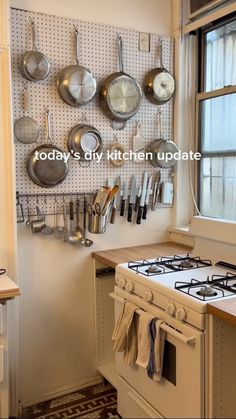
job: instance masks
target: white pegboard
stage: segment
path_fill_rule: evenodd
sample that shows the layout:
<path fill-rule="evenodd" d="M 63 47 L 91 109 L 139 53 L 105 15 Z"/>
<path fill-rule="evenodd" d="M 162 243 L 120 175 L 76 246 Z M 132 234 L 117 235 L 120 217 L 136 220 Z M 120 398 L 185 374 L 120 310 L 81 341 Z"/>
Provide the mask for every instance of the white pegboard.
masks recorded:
<path fill-rule="evenodd" d="M 79 29 L 81 41 L 81 52 L 80 63 L 90 69 L 95 75 L 99 86 L 103 79 L 118 69 L 118 64 L 116 44 L 117 31 L 122 35 L 124 52 L 124 68 L 126 72 L 138 80 L 142 87 L 145 73 L 159 64 L 157 54 L 158 34 L 151 34 L 151 49 L 149 53 L 138 51 L 138 31 L 89 22 L 20 10 L 12 8 L 11 13 L 13 92 L 14 118 L 22 117 L 21 100 L 21 93 L 23 86 L 23 79 L 19 70 L 19 60 L 22 53 L 32 49 L 30 29 L 30 18 L 34 19 L 36 25 L 38 49 L 48 56 L 51 66 L 49 77 L 40 82 L 27 82 L 30 96 L 30 114 L 39 124 L 41 128 L 40 136 L 37 143 L 44 142 L 46 135 L 44 127 L 44 112 L 45 106 L 49 107 L 52 115 L 52 136 L 54 144 L 67 151 L 67 136 L 71 128 L 79 122 L 85 112 L 91 124 L 101 132 L 105 149 L 112 144 L 115 134 L 128 151 L 132 146 L 132 139 L 136 132 L 136 124 L 138 120 L 142 125 L 142 134 L 147 144 L 158 137 L 159 133 L 157 125 L 157 106 L 150 104 L 143 95 L 140 111 L 127 124 L 123 131 L 115 131 L 111 128 L 110 121 L 103 113 L 98 104 L 98 96 L 89 104 L 80 108 L 70 107 L 61 100 L 56 90 L 56 74 L 63 68 L 75 62 L 74 25 Z M 134 173 L 141 182 L 144 169 L 150 174 L 156 174 L 156 169 L 147 162 L 142 163 L 126 162 L 122 168 L 116 168 L 105 160 L 99 163 L 94 162 L 88 167 L 82 167 L 72 157 L 69 162 L 69 173 L 64 182 L 54 188 L 50 188 L 50 192 L 56 193 L 75 192 L 83 192 L 95 190 L 105 184 L 108 178 L 114 179 L 119 175 L 125 180 L 129 180 Z M 16 141 L 16 182 L 19 193 L 35 194 L 48 191 L 41 188 L 33 183 L 28 176 L 26 169 L 27 156 L 36 144 L 26 145 Z M 161 36 L 163 44 L 163 64 L 173 74 L 174 50 L 174 43 L 173 38 L 166 36 Z M 172 139 L 173 131 L 173 100 L 163 106 L 163 130 L 165 139 Z M 162 181 L 170 180 L 171 170 L 162 170 Z"/>

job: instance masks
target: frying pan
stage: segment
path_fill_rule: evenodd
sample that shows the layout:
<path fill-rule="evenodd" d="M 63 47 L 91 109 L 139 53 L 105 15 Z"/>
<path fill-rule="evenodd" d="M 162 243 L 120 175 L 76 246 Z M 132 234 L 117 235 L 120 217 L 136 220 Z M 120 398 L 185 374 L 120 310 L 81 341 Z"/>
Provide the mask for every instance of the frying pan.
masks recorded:
<path fill-rule="evenodd" d="M 169 101 L 173 95 L 175 90 L 175 81 L 172 75 L 164 68 L 163 63 L 163 47 L 162 42 L 163 41 L 159 40 L 160 67 L 155 68 L 150 71 L 145 75 L 144 82 L 144 92 L 146 97 L 152 104 L 161 105 Z"/>
<path fill-rule="evenodd" d="M 25 86 L 22 92 L 22 94 L 23 116 L 15 121 L 14 126 L 14 133 L 18 141 L 25 144 L 29 144 L 35 142 L 38 138 L 40 130 L 38 125 L 36 121 L 32 118 L 28 116 L 29 108 L 29 96 L 27 86 Z"/>
<path fill-rule="evenodd" d="M 48 76 L 50 69 L 50 64 L 48 59 L 43 53 L 38 51 L 36 44 L 36 40 L 35 23 L 31 18 L 31 28 L 32 32 L 33 50 L 26 52 L 21 56 L 20 63 L 20 71 L 23 77 L 28 80 L 37 82 L 44 79 Z"/>
<path fill-rule="evenodd" d="M 29 176 L 34 183 L 42 187 L 48 188 L 56 186 L 64 180 L 68 172 L 68 163 L 61 159 L 55 158 L 51 160 L 49 157 L 49 153 L 54 153 L 58 157 L 62 156 L 63 150 L 56 146 L 52 144 L 51 133 L 51 126 L 50 113 L 48 109 L 46 114 L 47 134 L 47 143 L 42 144 L 34 149 L 29 155 L 27 159 L 27 171 Z M 38 152 L 38 158 L 36 157 Z"/>
<path fill-rule="evenodd" d="M 100 105 L 107 116 L 114 121 L 124 122 L 133 117 L 139 111 L 142 94 L 141 88 L 138 82 L 133 78 L 124 72 L 122 52 L 122 38 L 118 33 L 117 38 L 118 47 L 119 69 L 120 71 L 112 74 L 103 81 L 100 90 Z"/>
<path fill-rule="evenodd" d="M 61 70 L 57 76 L 57 88 L 59 95 L 63 101 L 67 104 L 71 106 L 77 107 L 82 106 L 87 104 L 94 98 L 96 91 L 97 85 L 96 80 L 93 74 L 90 70 L 83 66 L 79 65 L 79 33 L 77 28 L 75 26 L 76 46 L 76 65 L 71 65 Z"/>

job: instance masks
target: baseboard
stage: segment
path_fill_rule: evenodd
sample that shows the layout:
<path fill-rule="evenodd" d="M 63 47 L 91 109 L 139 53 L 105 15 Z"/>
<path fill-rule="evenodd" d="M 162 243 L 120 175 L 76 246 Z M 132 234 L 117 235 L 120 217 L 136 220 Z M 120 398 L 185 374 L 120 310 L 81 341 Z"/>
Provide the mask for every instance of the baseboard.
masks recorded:
<path fill-rule="evenodd" d="M 82 384 L 75 383 L 59 388 L 54 391 L 46 393 L 39 397 L 29 400 L 21 402 L 20 403 L 20 411 L 24 408 L 29 407 L 38 403 L 44 402 L 48 400 L 62 396 L 82 389 L 100 383 L 102 378 L 100 374 L 96 374 L 96 375 L 92 377 L 89 380 Z"/>

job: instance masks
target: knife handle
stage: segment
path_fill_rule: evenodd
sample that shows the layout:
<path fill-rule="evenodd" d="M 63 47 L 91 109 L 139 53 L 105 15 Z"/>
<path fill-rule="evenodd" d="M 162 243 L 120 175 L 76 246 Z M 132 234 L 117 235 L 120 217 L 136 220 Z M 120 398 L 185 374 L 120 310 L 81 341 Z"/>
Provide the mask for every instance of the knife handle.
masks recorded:
<path fill-rule="evenodd" d="M 141 224 L 142 215 L 143 211 L 143 207 L 139 206 L 138 211 L 137 219 L 136 223 L 139 224 Z"/>
<path fill-rule="evenodd" d="M 137 197 L 136 200 L 134 208 L 135 213 L 138 209 L 140 201 L 140 197 Z"/>
<path fill-rule="evenodd" d="M 130 222 L 132 222 L 132 211 L 133 207 L 132 209 L 132 204 L 129 204 L 128 211 L 127 221 Z"/>
<path fill-rule="evenodd" d="M 115 220 L 116 213 L 116 209 L 113 205 L 111 216 L 110 223 L 113 224 L 114 224 Z"/>
<path fill-rule="evenodd" d="M 146 220 L 147 218 L 147 208 L 148 210 L 147 205 L 146 203 L 144 206 L 142 217 L 142 219 Z"/>
<path fill-rule="evenodd" d="M 120 214 L 120 216 L 124 216 L 125 206 L 125 200 L 123 199 L 121 203 Z"/>

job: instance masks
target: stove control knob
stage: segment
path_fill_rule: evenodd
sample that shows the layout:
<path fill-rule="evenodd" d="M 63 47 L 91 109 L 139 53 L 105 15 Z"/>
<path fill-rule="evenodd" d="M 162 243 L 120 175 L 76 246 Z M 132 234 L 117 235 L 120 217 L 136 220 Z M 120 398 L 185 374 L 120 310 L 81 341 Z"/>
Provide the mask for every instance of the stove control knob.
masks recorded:
<path fill-rule="evenodd" d="M 126 280 L 123 278 L 119 279 L 119 280 L 118 284 L 119 288 L 124 289 L 126 285 Z"/>
<path fill-rule="evenodd" d="M 176 309 L 175 305 L 173 303 L 169 303 L 166 308 L 166 311 L 168 315 L 173 316 L 175 315 Z"/>
<path fill-rule="evenodd" d="M 134 289 L 134 285 L 133 282 L 128 282 L 125 287 L 126 291 L 131 293 L 131 291 L 132 293 Z"/>
<path fill-rule="evenodd" d="M 176 312 L 176 319 L 180 321 L 182 321 L 186 320 L 187 316 L 187 314 L 184 308 L 180 308 L 182 309 L 178 309 Z"/>
<path fill-rule="evenodd" d="M 151 291 L 146 291 L 144 295 L 144 300 L 148 302 L 151 302 L 153 299 L 153 295 Z"/>

